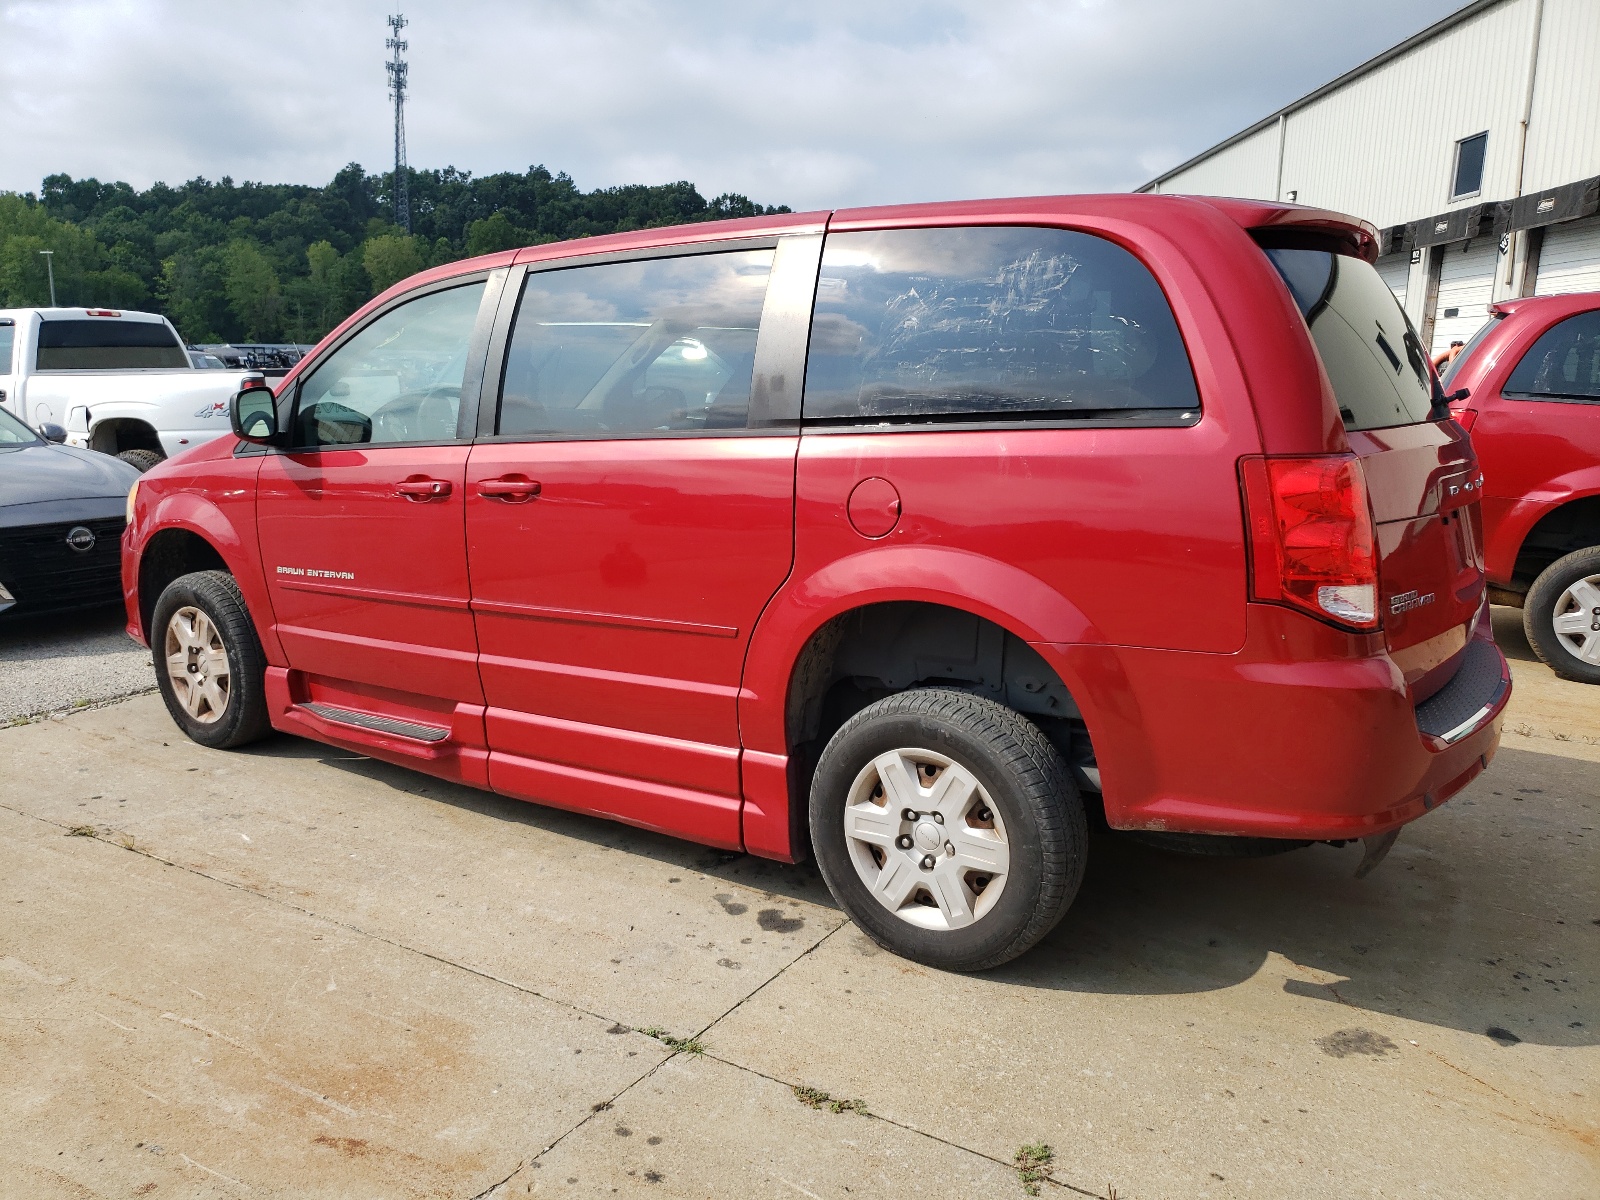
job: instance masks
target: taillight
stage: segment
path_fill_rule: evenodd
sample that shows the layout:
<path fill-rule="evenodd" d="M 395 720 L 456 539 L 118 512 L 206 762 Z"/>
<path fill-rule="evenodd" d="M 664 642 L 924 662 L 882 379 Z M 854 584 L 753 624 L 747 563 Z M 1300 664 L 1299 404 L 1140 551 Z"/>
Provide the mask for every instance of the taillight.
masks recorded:
<path fill-rule="evenodd" d="M 1311 457 L 1241 459 L 1241 470 L 1252 549 L 1252 595 L 1257 599 L 1290 605 L 1346 627 L 1370 631 L 1378 627 L 1375 535 L 1364 475 L 1358 460 L 1349 454 Z"/>
<path fill-rule="evenodd" d="M 1477 409 L 1465 408 L 1451 412 L 1454 419 L 1464 430 L 1470 432 L 1477 418 Z"/>

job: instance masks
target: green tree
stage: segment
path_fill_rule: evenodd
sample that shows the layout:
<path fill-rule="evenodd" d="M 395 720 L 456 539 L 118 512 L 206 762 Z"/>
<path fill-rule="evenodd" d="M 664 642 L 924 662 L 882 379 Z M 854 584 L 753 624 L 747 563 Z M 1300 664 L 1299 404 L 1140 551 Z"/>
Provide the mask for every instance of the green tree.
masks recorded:
<path fill-rule="evenodd" d="M 497 211 L 489 217 L 471 222 L 466 228 L 465 252 L 468 258 L 525 246 L 535 241 L 535 235 L 514 226 L 503 211 Z"/>
<path fill-rule="evenodd" d="M 369 238 L 362 251 L 362 260 L 375 293 L 381 293 L 401 280 L 424 269 L 426 258 L 416 238 L 397 233 L 388 233 Z"/>
<path fill-rule="evenodd" d="M 245 339 L 249 341 L 271 341 L 277 338 L 281 303 L 278 275 L 267 257 L 254 243 L 238 238 L 227 245 L 224 257 L 224 289 L 228 304 L 243 328 Z"/>

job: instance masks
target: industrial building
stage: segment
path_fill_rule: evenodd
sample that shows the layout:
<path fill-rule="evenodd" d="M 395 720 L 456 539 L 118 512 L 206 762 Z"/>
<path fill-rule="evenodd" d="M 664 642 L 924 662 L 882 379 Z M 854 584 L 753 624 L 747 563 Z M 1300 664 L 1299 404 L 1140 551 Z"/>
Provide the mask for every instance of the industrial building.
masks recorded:
<path fill-rule="evenodd" d="M 1467 340 L 1485 322 L 1489 303 L 1516 296 L 1600 289 L 1600 0 L 1479 0 L 1141 187 L 1138 191 L 1274 198 L 1342 211 L 1370 220 L 1382 233 L 1380 271 L 1407 309 L 1425 344 L 1442 351 L 1454 340 Z"/>

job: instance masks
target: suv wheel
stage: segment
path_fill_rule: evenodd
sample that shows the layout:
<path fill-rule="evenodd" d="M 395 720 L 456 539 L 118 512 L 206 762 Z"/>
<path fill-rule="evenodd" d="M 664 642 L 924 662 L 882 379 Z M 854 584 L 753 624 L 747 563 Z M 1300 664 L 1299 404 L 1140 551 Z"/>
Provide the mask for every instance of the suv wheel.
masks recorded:
<path fill-rule="evenodd" d="M 1581 682 L 1600 684 L 1600 545 L 1573 552 L 1556 561 L 1538 576 L 1528 593 L 1523 614 L 1525 632 L 1536 655 L 1562 677 Z"/>
<path fill-rule="evenodd" d="M 191 739 L 210 748 L 232 748 L 259 739 L 269 731 L 264 684 L 266 659 L 235 579 L 223 571 L 204 571 L 184 575 L 167 586 L 155 604 L 150 639 L 157 666 L 158 686 L 171 716 Z"/>
<path fill-rule="evenodd" d="M 920 689 L 884 698 L 859 712 L 834 734 L 821 756 L 810 792 L 810 828 L 819 866 L 836 900 L 874 941 L 898 955 L 941 968 L 972 972 L 1000 965 L 1023 953 L 1057 924 L 1077 892 L 1084 871 L 1087 836 L 1085 812 L 1065 762 L 1036 726 L 1011 709 L 984 698 L 942 689 Z"/>
<path fill-rule="evenodd" d="M 160 452 L 143 449 L 133 449 L 118 453 L 115 457 L 133 466 L 142 473 L 146 472 L 166 459 Z"/>

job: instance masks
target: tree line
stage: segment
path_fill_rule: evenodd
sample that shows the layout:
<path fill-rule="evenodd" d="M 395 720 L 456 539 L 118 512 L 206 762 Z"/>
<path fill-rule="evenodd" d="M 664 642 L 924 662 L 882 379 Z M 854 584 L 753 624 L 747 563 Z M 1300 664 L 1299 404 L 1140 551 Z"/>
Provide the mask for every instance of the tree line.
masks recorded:
<path fill-rule="evenodd" d="M 408 171 L 412 233 L 397 227 L 392 200 L 393 173 L 369 174 L 352 162 L 323 187 L 195 179 L 175 187 L 158 182 L 141 192 L 128 184 L 50 175 L 37 195 L 0 191 L 0 308 L 47 305 L 50 297 L 45 250 L 51 250 L 58 304 L 164 312 L 188 342 L 314 342 L 371 297 L 418 270 L 459 259 L 526 245 L 682 223 L 789 212 L 729 192 L 707 201 L 689 181 L 581 191 L 569 176 L 538 167 L 477 177 L 454 168 Z"/>

